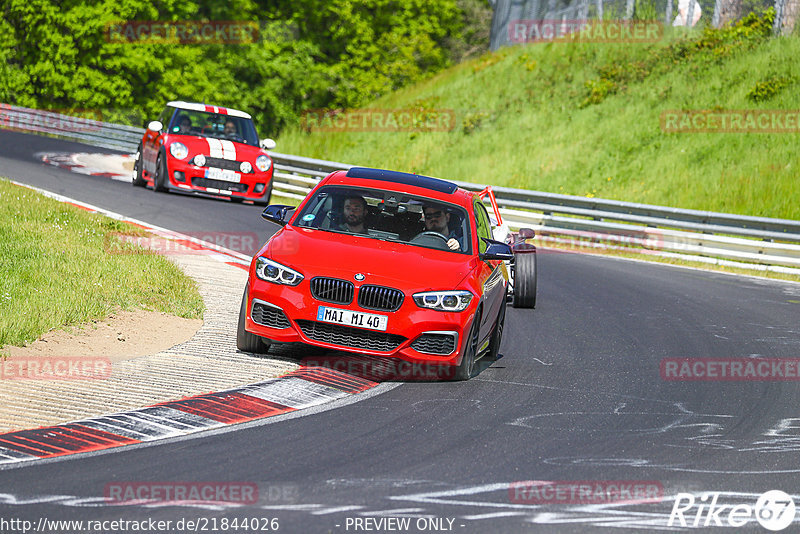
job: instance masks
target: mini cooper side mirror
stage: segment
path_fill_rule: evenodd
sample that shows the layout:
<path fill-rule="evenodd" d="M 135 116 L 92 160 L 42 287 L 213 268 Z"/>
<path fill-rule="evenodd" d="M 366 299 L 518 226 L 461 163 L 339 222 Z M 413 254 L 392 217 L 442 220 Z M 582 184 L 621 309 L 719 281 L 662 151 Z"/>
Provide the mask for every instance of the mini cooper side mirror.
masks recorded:
<path fill-rule="evenodd" d="M 270 150 L 274 149 L 277 145 L 275 141 L 269 138 L 265 138 L 267 139 L 262 139 L 260 142 L 260 147 L 264 149 L 265 150 Z"/>
<path fill-rule="evenodd" d="M 152 121 L 148 124 L 147 129 L 157 133 L 161 131 L 163 128 L 163 124 L 159 121 Z"/>
<path fill-rule="evenodd" d="M 481 260 L 502 260 L 504 261 L 513 259 L 514 255 L 512 249 L 508 244 L 486 238 L 482 238 L 487 244 L 486 251 L 478 255 Z"/>
<path fill-rule="evenodd" d="M 283 226 L 287 224 L 286 217 L 287 212 L 296 208 L 293 206 L 276 204 L 267 206 L 262 213 L 262 218 L 269 221 Z"/>

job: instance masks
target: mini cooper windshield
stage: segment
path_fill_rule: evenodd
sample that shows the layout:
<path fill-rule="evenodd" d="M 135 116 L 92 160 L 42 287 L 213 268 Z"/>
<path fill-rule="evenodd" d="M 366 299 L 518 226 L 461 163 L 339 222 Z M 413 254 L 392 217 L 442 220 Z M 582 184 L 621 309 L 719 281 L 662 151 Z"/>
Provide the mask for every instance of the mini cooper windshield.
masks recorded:
<path fill-rule="evenodd" d="M 365 238 L 371 238 L 460 253 L 471 254 L 470 224 L 466 211 L 461 207 L 441 201 L 394 191 L 338 186 L 328 186 L 319 189 L 305 204 L 301 212 L 295 216 L 293 224 L 298 227 L 311 228 L 329 232 L 343 233 Z"/>
<path fill-rule="evenodd" d="M 168 129 L 170 134 L 191 135 L 214 138 L 248 144 L 257 147 L 259 142 L 255 128 L 251 119 L 230 115 L 183 109 L 178 109 L 174 114 Z"/>

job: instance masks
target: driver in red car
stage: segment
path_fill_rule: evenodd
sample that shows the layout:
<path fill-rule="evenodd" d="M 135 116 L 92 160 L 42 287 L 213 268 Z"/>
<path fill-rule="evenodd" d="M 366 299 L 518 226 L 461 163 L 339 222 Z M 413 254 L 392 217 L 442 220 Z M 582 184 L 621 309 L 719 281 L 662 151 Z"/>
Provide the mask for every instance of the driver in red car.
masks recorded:
<path fill-rule="evenodd" d="M 239 136 L 235 123 L 230 119 L 226 121 L 224 128 L 224 134 L 227 136 Z"/>
<path fill-rule="evenodd" d="M 425 206 L 423 210 L 426 231 L 430 231 L 439 233 L 448 238 L 447 245 L 451 250 L 460 250 L 460 244 L 454 233 L 449 230 L 450 214 L 445 211 L 439 206 Z"/>
<path fill-rule="evenodd" d="M 367 212 L 367 202 L 363 197 L 356 195 L 345 198 L 343 209 L 343 216 L 344 222 L 337 228 L 342 231 L 346 231 L 359 234 L 367 234 L 367 229 L 365 223 Z"/>

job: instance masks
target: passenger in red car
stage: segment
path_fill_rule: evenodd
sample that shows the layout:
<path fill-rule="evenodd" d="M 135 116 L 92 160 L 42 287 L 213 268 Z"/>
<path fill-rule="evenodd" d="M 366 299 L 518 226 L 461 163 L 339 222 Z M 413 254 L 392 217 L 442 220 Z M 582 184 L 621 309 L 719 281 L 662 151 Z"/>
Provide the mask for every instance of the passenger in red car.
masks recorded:
<path fill-rule="evenodd" d="M 338 226 L 341 231 L 348 231 L 354 233 L 367 233 L 365 222 L 367 214 L 367 202 L 362 196 L 352 196 L 345 199 L 343 209 L 343 214 L 344 222 Z"/>
<path fill-rule="evenodd" d="M 435 206 L 426 206 L 423 211 L 426 230 L 439 233 L 448 238 L 447 245 L 452 250 L 460 250 L 460 245 L 454 234 L 450 232 L 449 228 L 450 214 L 444 211 L 441 207 Z"/>

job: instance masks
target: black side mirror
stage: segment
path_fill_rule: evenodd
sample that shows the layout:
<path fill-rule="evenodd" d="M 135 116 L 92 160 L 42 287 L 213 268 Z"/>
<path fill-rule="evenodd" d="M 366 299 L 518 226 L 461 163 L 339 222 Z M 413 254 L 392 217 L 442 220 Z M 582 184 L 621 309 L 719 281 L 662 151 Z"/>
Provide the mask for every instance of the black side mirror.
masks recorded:
<path fill-rule="evenodd" d="M 268 205 L 262 213 L 262 218 L 269 221 L 283 226 L 287 224 L 286 217 L 287 212 L 296 208 L 294 206 L 284 205 Z"/>
<path fill-rule="evenodd" d="M 488 244 L 485 252 L 478 255 L 481 260 L 512 260 L 514 256 L 512 249 L 508 244 L 498 241 L 486 238 L 481 239 Z"/>

